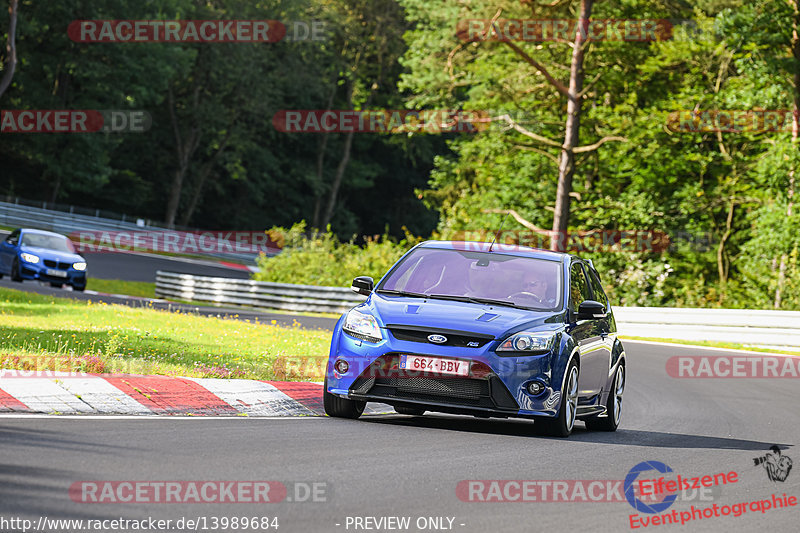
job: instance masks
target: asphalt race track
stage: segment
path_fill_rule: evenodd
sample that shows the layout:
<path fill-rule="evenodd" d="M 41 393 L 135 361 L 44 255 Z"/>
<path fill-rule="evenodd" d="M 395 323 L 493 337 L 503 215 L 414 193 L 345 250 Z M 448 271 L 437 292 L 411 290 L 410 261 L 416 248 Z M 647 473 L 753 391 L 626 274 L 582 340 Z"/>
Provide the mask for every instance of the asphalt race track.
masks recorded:
<path fill-rule="evenodd" d="M 375 415 L 352 421 L 314 417 L 282 419 L 146 418 L 0 418 L 0 517 L 82 519 L 203 519 L 210 529 L 213 517 L 278 517 L 281 532 L 372 531 L 434 531 L 418 517 L 444 517 L 443 526 L 459 532 L 631 531 L 630 515 L 637 513 L 627 501 L 542 503 L 538 501 L 493 503 L 461 501 L 455 492 L 460 480 L 622 480 L 635 465 L 644 461 L 661 461 L 686 478 L 736 471 L 737 481 L 689 501 L 676 501 L 665 513 L 734 505 L 784 495 L 800 497 L 800 473 L 796 465 L 784 482 L 769 480 L 765 469 L 753 463 L 777 443 L 786 457 L 800 459 L 795 445 L 800 439 L 797 410 L 799 394 L 796 379 L 673 379 L 665 373 L 667 357 L 699 353 L 699 349 L 627 342 L 629 373 L 621 429 L 615 433 L 587 432 L 580 423 L 569 440 L 537 436 L 530 422 L 479 419 L 439 415 L 412 416 Z M 324 483 L 324 501 L 259 504 L 235 503 L 75 503 L 67 492 L 74 482 L 94 480 L 145 482 L 185 480 L 204 481 L 280 481 L 287 487 L 290 500 L 306 494 L 309 483 Z M 654 525 L 636 530 L 725 531 L 797 531 L 798 506 L 701 519 L 683 525 Z M 355 517 L 396 517 L 410 517 L 410 528 L 400 529 L 355 527 Z"/>
<path fill-rule="evenodd" d="M 82 253 L 87 261 L 90 278 L 89 283 L 91 287 L 91 277 L 129 281 L 155 282 L 157 270 L 176 272 L 204 276 L 225 277 L 239 279 L 249 279 L 250 272 L 243 270 L 222 266 L 211 261 L 188 260 L 181 258 L 175 258 L 150 254 L 110 253 Z"/>

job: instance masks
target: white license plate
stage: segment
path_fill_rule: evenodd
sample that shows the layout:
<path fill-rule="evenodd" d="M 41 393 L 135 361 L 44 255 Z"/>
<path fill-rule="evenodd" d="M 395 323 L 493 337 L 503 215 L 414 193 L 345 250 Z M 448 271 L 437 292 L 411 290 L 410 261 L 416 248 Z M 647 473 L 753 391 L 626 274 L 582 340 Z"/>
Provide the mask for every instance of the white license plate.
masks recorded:
<path fill-rule="evenodd" d="M 67 273 L 68 272 L 59 270 L 53 269 L 47 269 L 46 272 L 49 276 L 65 278 L 67 277 Z"/>
<path fill-rule="evenodd" d="M 461 376 L 468 376 L 470 363 L 466 361 L 427 356 L 409 355 L 402 355 L 400 362 L 400 368 L 413 371 L 422 371 Z"/>

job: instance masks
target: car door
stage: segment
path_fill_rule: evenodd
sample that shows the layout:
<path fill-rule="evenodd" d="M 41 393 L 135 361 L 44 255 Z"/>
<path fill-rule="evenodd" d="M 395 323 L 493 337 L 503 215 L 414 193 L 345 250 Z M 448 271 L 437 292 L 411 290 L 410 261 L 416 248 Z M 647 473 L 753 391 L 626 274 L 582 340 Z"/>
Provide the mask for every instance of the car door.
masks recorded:
<path fill-rule="evenodd" d="M 613 323 L 613 317 L 608 299 L 603 290 L 599 275 L 593 267 L 585 265 L 587 273 L 592 290 L 594 300 L 603 304 L 606 308 L 606 316 L 595 320 L 597 328 L 603 342 L 603 349 L 605 350 L 604 361 L 606 371 L 600 386 L 605 387 L 610 376 L 611 368 L 611 360 L 613 348 L 616 336 L 616 329 Z"/>
<path fill-rule="evenodd" d="M 601 326 L 597 320 L 576 320 L 580 303 L 593 298 L 591 286 L 584 269 L 583 262 L 576 261 L 571 265 L 570 274 L 570 306 L 573 324 L 570 333 L 578 344 L 580 353 L 580 367 L 579 396 L 594 396 L 599 394 L 605 382 L 603 378 L 607 369 L 608 352 L 605 348 L 605 342 L 601 335 Z"/>
<path fill-rule="evenodd" d="M 20 230 L 14 230 L 0 245 L 0 271 L 5 274 L 10 274 L 12 262 L 17 252 L 17 247 L 19 240 Z"/>

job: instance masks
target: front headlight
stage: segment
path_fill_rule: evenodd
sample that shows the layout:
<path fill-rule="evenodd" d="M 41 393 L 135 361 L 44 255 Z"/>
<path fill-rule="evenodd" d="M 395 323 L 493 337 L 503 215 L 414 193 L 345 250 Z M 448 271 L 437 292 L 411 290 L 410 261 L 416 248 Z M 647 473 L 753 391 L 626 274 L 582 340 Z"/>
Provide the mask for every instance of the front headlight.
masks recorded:
<path fill-rule="evenodd" d="M 23 261 L 34 264 L 38 263 L 41 259 L 39 257 L 32 254 L 26 253 L 21 253 L 20 256 Z"/>
<path fill-rule="evenodd" d="M 343 326 L 343 330 L 354 337 L 371 342 L 380 342 L 382 339 L 382 335 L 376 319 L 372 315 L 360 312 L 360 311 L 353 309 L 346 316 Z"/>
<path fill-rule="evenodd" d="M 497 349 L 496 352 L 546 352 L 551 351 L 554 345 L 557 333 L 549 332 L 519 332 L 505 339 Z"/>
<path fill-rule="evenodd" d="M 85 271 L 87 267 L 87 263 L 83 262 L 77 262 L 72 265 L 75 270 L 80 271 Z"/>

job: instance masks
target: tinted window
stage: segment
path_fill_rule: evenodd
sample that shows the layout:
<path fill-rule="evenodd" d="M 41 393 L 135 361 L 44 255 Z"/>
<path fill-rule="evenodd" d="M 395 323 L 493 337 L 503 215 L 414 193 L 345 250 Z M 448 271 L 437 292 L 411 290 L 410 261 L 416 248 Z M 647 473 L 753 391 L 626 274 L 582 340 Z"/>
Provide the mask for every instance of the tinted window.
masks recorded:
<path fill-rule="evenodd" d="M 608 300 L 603 290 L 602 285 L 597 274 L 595 270 L 591 269 L 588 269 L 590 276 L 589 276 L 594 295 L 594 299 L 599 302 L 607 306 Z"/>
<path fill-rule="evenodd" d="M 591 292 L 581 264 L 575 262 L 571 268 L 570 292 L 571 298 L 571 307 L 574 312 L 578 311 L 579 306 L 583 301 L 591 299 Z"/>
<path fill-rule="evenodd" d="M 406 257 L 378 286 L 378 291 L 400 291 L 421 294 L 482 298 L 507 301 L 516 305 L 539 309 L 554 309 L 560 307 L 562 290 L 561 263 L 529 257 L 474 251 L 427 248 L 418 248 Z"/>

